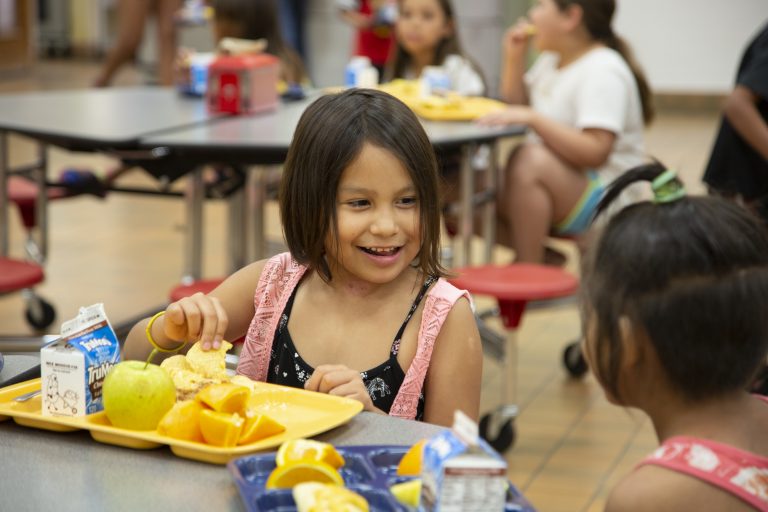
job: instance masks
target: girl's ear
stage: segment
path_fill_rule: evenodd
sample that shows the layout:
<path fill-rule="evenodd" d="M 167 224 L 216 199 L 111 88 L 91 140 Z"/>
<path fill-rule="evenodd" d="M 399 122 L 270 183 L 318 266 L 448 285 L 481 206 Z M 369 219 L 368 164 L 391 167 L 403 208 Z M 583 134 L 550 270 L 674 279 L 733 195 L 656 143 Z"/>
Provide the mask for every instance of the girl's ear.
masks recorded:
<path fill-rule="evenodd" d="M 575 3 L 571 4 L 562 11 L 561 10 L 564 20 L 565 28 L 569 30 L 573 30 L 577 28 L 582 24 L 583 20 L 583 8 L 579 5 Z"/>
<path fill-rule="evenodd" d="M 637 366 L 642 359 L 642 354 L 646 340 L 644 334 L 636 328 L 630 318 L 623 314 L 619 319 L 618 324 L 623 356 L 622 367 L 629 368 Z"/>

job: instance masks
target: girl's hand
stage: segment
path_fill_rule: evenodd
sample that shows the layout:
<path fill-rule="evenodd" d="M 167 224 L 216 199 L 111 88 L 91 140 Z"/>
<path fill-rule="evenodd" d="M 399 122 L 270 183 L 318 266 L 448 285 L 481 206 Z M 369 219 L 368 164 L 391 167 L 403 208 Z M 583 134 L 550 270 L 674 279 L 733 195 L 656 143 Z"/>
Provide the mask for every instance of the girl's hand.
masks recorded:
<path fill-rule="evenodd" d="M 532 24 L 525 18 L 521 16 L 516 23 L 508 28 L 502 39 L 502 47 L 505 55 L 509 58 L 522 58 L 526 52 L 532 31 Z"/>
<path fill-rule="evenodd" d="M 305 389 L 354 399 L 362 402 L 366 411 L 382 412 L 374 406 L 371 398 L 359 372 L 351 369 L 343 365 L 320 365 L 315 370 L 311 377 L 305 383 Z"/>
<path fill-rule="evenodd" d="M 477 119 L 476 123 L 485 126 L 501 126 L 511 124 L 516 124 L 529 125 L 532 123 L 535 113 L 531 107 L 522 105 L 514 105 L 499 111 L 490 113 Z"/>
<path fill-rule="evenodd" d="M 165 336 L 176 341 L 201 341 L 203 350 L 219 349 L 228 325 L 228 318 L 218 299 L 199 292 L 169 305 L 166 311 L 163 327 Z"/>

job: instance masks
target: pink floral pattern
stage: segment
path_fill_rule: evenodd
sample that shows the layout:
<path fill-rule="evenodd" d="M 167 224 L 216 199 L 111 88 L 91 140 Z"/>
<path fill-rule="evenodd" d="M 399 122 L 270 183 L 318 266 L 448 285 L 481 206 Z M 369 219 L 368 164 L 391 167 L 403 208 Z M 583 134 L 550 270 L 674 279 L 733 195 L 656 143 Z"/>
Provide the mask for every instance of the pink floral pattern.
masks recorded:
<path fill-rule="evenodd" d="M 680 436 L 669 439 L 638 465 L 658 465 L 682 473 L 693 476 L 740 498 L 761 511 L 768 511 L 768 458 L 758 456 L 734 447 L 699 438 Z"/>

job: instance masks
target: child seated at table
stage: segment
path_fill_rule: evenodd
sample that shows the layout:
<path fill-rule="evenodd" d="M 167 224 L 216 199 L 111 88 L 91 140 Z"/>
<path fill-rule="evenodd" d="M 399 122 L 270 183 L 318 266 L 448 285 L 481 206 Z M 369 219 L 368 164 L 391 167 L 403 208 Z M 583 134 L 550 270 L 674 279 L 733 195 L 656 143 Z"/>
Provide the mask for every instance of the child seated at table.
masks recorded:
<path fill-rule="evenodd" d="M 412 111 L 396 98 L 376 90 L 352 89 L 340 94 L 323 96 L 308 107 L 299 121 L 286 161 L 280 192 L 281 220 L 289 252 L 248 265 L 230 277 L 208 295 L 199 293 L 174 303 L 153 318 L 143 320 L 130 331 L 123 351 L 126 359 L 145 359 L 154 346 L 163 351 L 183 350 L 185 343 L 200 340 L 204 349 L 218 348 L 223 340 L 246 336 L 237 371 L 253 379 L 358 399 L 369 411 L 450 426 L 456 408 L 477 419 L 482 359 L 479 337 L 467 293 L 450 285 L 438 260 L 440 217 L 436 160 L 429 139 Z"/>
<path fill-rule="evenodd" d="M 688 197 L 675 175 L 657 163 L 627 171 L 611 185 L 597 209 L 599 216 L 631 183 L 650 182 L 655 200 L 628 206 L 612 217 L 587 259 L 583 279 L 585 332 L 584 352 L 609 401 L 618 405 L 638 408 L 649 415 L 661 446 L 613 489 L 607 503 L 606 511 L 685 510 L 709 511 L 768 510 L 768 400 L 745 390 L 768 353 L 768 324 L 764 312 L 768 299 L 768 235 L 758 219 L 739 206 L 717 197 Z"/>

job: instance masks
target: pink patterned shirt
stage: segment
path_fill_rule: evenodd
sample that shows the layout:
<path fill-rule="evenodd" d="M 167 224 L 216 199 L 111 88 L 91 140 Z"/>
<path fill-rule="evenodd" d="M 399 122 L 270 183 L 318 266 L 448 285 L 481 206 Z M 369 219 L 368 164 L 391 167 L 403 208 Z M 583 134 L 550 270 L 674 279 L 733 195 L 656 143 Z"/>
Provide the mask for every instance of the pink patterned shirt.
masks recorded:
<path fill-rule="evenodd" d="M 255 314 L 247 333 L 236 372 L 255 380 L 266 382 L 273 340 L 278 323 L 288 300 L 307 269 L 293 260 L 289 253 L 282 253 L 268 260 L 261 274 L 254 297 Z M 405 378 L 397 393 L 389 413 L 390 415 L 407 419 L 416 418 L 418 402 L 424 383 L 436 339 L 444 322 L 457 300 L 462 297 L 470 298 L 467 292 L 456 288 L 443 279 L 439 279 L 430 289 L 424 299 L 424 306 L 419 330 L 416 354 L 411 364 L 405 373 Z"/>
<path fill-rule="evenodd" d="M 654 465 L 664 467 L 674 471 L 695 477 L 734 495 L 761 511 L 768 511 L 768 458 L 756 455 L 731 446 L 704 439 L 685 436 L 679 436 L 668 439 L 637 466 Z"/>

